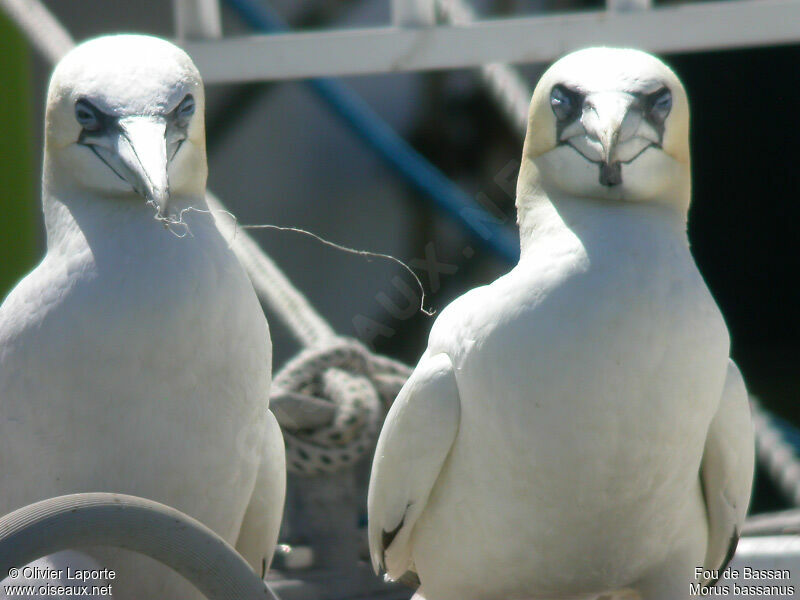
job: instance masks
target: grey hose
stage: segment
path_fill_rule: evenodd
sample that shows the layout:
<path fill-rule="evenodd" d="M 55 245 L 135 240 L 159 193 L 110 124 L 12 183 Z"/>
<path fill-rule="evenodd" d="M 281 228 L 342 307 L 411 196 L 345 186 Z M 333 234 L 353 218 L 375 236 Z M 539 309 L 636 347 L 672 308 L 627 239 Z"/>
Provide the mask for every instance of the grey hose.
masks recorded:
<path fill-rule="evenodd" d="M 36 559 L 68 548 L 96 545 L 117 547 L 137 552 L 153 558 L 176 571 L 190 582 L 210 600 L 276 600 L 275 596 L 244 559 L 226 542 L 202 523 L 168 506 L 138 497 L 111 493 L 84 493 L 56 497 L 29 505 L 0 518 L 0 576 L 5 576 L 10 569 L 20 567 Z"/>

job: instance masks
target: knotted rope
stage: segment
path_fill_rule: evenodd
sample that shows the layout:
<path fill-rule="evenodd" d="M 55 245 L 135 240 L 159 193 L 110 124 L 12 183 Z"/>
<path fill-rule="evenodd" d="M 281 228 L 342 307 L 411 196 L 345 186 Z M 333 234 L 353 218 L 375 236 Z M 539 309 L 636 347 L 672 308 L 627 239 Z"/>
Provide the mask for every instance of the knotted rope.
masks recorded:
<path fill-rule="evenodd" d="M 339 337 L 328 341 L 325 345 L 304 349 L 280 371 L 274 380 L 271 407 L 283 431 L 286 448 L 287 468 L 292 472 L 308 475 L 333 472 L 353 465 L 363 456 L 371 450 L 389 406 L 412 371 L 400 362 L 373 354 L 362 344 L 355 339 Z"/>

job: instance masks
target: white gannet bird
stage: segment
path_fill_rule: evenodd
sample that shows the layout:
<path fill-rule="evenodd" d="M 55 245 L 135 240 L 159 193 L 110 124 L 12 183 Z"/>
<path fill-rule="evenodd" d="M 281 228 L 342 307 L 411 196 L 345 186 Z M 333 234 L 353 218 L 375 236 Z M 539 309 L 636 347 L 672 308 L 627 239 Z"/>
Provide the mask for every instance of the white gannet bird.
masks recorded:
<path fill-rule="evenodd" d="M 722 569 L 734 550 L 749 501 L 755 447 L 747 397 L 738 369 L 729 358 L 729 338 L 725 323 L 690 254 L 686 226 L 690 198 L 689 109 L 685 91 L 673 72 L 653 56 L 633 50 L 594 48 L 567 55 L 545 72 L 533 95 L 517 190 L 521 256 L 518 266 L 492 284 L 466 293 L 443 311 L 431 330 L 428 348 L 388 414 L 376 449 L 368 498 L 370 550 L 375 568 L 384 567 L 391 578 L 421 581 L 419 594 L 428 600 L 488 600 L 626 598 L 673 600 L 689 597 L 696 567 Z"/>
<path fill-rule="evenodd" d="M 248 277 L 215 225 L 204 198 L 207 173 L 204 122 L 204 89 L 198 72 L 186 53 L 165 41 L 147 36 L 121 35 L 90 40 L 70 52 L 55 69 L 48 89 L 43 177 L 43 207 L 47 232 L 47 253 L 41 264 L 12 291 L 0 308 L 0 514 L 41 499 L 69 493 L 104 491 L 138 495 L 170 505 L 197 518 L 235 546 L 260 574 L 270 560 L 277 539 L 285 488 L 284 449 L 280 430 L 268 407 L 271 378 L 271 344 L 267 322 Z M 155 562 L 111 549 L 93 554 L 104 567 L 115 569 L 114 598 L 186 598 L 194 596 L 172 572 L 155 573 Z M 182 214 L 189 231 L 181 237 L 163 223 Z"/>

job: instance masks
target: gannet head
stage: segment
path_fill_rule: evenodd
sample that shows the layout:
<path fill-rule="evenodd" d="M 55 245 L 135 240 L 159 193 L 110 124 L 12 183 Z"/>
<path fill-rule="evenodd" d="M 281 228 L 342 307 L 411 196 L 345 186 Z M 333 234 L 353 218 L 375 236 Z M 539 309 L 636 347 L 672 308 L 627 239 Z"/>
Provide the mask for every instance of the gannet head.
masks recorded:
<path fill-rule="evenodd" d="M 76 47 L 60 61 L 52 75 L 49 87 L 46 114 L 45 179 L 57 179 L 57 186 L 104 197 L 125 198 L 142 197 L 155 205 L 160 215 L 167 214 L 170 197 L 203 195 L 207 174 L 204 123 L 204 91 L 199 73 L 187 54 L 172 44 L 157 38 L 138 35 L 115 35 L 90 40 Z"/>
<path fill-rule="evenodd" d="M 540 79 L 532 99 L 520 178 L 521 193 L 539 186 L 551 193 L 560 193 L 578 197 L 646 202 L 679 203 L 688 207 L 690 172 L 688 100 L 683 86 L 673 71 L 658 59 L 642 51 L 608 48 L 591 48 L 572 53 L 553 64 Z"/>

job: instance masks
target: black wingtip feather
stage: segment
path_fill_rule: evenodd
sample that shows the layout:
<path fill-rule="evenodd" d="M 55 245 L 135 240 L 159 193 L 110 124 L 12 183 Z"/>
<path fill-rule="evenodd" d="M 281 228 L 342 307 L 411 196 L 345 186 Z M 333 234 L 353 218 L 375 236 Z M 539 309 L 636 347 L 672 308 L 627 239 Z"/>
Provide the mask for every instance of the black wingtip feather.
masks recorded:
<path fill-rule="evenodd" d="M 719 567 L 718 572 L 720 576 L 707 582 L 708 587 L 714 586 L 719 580 L 723 573 L 734 557 L 738 544 L 740 536 L 740 533 L 738 529 L 734 529 L 733 533 L 731 536 L 727 553 L 722 563 Z"/>
<path fill-rule="evenodd" d="M 402 584 L 415 590 L 420 586 L 421 582 L 418 575 L 413 571 L 408 570 L 397 581 Z"/>
<path fill-rule="evenodd" d="M 383 530 L 381 540 L 382 547 L 381 558 L 381 567 L 385 568 L 385 557 L 386 551 L 393 541 L 399 531 L 403 527 L 405 520 L 405 513 L 397 527 L 390 531 Z"/>

